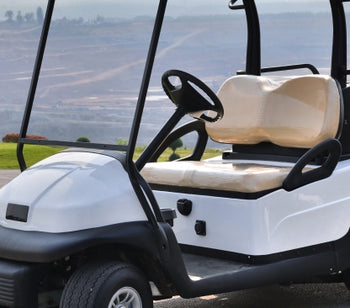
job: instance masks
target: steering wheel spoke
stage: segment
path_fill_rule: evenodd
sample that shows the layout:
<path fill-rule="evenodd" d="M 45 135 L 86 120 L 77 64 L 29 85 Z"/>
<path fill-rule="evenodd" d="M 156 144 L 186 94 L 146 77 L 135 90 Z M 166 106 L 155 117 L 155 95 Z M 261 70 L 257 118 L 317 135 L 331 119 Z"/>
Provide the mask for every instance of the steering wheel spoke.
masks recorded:
<path fill-rule="evenodd" d="M 197 78 L 190 74 L 179 70 L 169 70 L 162 75 L 162 85 L 165 92 L 170 99 L 176 106 L 184 109 L 185 113 L 189 114 L 194 118 L 203 120 L 209 122 L 214 122 L 222 118 L 224 110 L 220 101 L 216 95 L 207 85 Z M 170 78 L 177 77 L 180 81 L 180 85 L 175 85 L 171 83 Z M 214 111 L 214 116 L 205 113 L 208 111 Z M 203 96 L 204 93 L 210 100 Z"/>

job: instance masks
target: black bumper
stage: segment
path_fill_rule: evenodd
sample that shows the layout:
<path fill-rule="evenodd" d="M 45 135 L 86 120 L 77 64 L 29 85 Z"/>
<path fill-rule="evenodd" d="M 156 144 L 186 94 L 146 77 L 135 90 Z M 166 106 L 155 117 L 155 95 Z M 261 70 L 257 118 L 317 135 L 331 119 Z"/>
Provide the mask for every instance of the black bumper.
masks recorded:
<path fill-rule="evenodd" d="M 0 307 L 25 308 L 33 308 L 38 306 L 38 285 L 41 278 L 45 274 L 46 266 L 39 264 L 29 264 L 10 261 L 0 260 Z"/>
<path fill-rule="evenodd" d="M 118 224 L 109 226 L 79 231 L 63 233 L 52 233 L 28 231 L 23 231 L 5 228 L 0 226 L 0 259 L 4 259 L 32 263 L 47 263 L 55 261 L 67 256 L 83 251 L 83 250 L 105 244 L 109 244 L 126 245 L 137 248 L 154 255 L 158 250 L 154 232 L 148 223 L 144 221 L 134 222 Z"/>
<path fill-rule="evenodd" d="M 65 257 L 88 249 L 92 249 L 97 246 L 106 244 L 126 245 L 129 247 L 134 247 L 150 254 L 156 255 L 158 251 L 154 231 L 146 221 L 140 221 L 120 224 L 97 228 L 73 232 L 61 233 L 49 233 L 43 232 L 23 231 L 5 228 L 0 226 L 0 307 L 29 308 L 38 308 L 38 296 L 40 284 L 49 273 L 52 263 Z"/>

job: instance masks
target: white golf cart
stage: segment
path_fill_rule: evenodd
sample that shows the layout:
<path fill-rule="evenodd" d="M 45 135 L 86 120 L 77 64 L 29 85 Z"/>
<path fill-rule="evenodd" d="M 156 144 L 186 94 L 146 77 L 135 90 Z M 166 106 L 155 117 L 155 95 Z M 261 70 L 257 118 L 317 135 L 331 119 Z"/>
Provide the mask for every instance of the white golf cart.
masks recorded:
<path fill-rule="evenodd" d="M 343 0 L 330 0 L 334 25 L 334 34 L 331 75 L 320 75 L 314 66 L 306 64 L 261 68 L 259 20 L 254 0 L 245 0 L 241 3 L 230 2 L 229 9 L 246 11 L 248 26 L 248 44 L 245 71 L 224 81 L 217 94 L 196 77 L 180 70 L 167 70 L 162 77 L 162 85 L 167 95 L 176 106 L 176 110 L 136 162 L 133 157 L 158 42 L 167 5 L 167 0 L 160 0 L 128 146 L 48 140 L 33 140 L 26 137 L 55 1 L 49 0 L 18 145 L 18 159 L 23 173 L 0 190 L 0 307 L 45 307 L 58 306 L 63 308 L 94 307 L 152 307 L 154 299 L 170 298 L 175 295 L 187 298 L 220 293 L 278 283 L 329 281 L 350 283 L 350 219 L 350 204 L 347 182 L 350 172 L 349 156 L 350 152 L 346 78 L 346 28 Z M 172 142 L 191 132 L 197 132 L 198 140 L 191 157 L 171 162 L 157 162 L 160 155 Z M 57 145 L 70 148 L 27 168 L 23 153 L 24 144 Z M 209 136 L 214 141 L 232 145 L 232 150 L 215 159 L 201 160 Z M 300 69 L 309 68 L 313 74 L 280 78 L 263 77 L 260 73 Z M 197 119 L 176 129 L 177 124 L 187 113 Z M 53 293 L 58 295 L 56 304 Z"/>

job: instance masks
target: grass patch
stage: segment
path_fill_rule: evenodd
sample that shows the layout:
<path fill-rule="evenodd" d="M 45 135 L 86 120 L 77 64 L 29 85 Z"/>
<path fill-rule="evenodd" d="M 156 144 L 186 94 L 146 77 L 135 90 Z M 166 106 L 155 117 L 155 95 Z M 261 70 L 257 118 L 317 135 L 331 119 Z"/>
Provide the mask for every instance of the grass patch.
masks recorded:
<path fill-rule="evenodd" d="M 28 167 L 45 158 L 62 151 L 63 147 L 54 147 L 34 145 L 24 145 L 24 155 Z M 18 169 L 19 167 L 17 160 L 16 152 L 17 144 L 13 143 L 0 143 L 0 169 Z"/>
<path fill-rule="evenodd" d="M 203 155 L 202 160 L 214 157 L 220 155 L 221 155 L 222 151 L 223 150 L 215 149 L 206 149 Z M 192 154 L 192 149 L 182 148 L 178 148 L 175 153 L 177 154 L 182 158 L 183 158 Z M 169 148 L 167 148 L 161 155 L 158 160 L 159 162 L 164 161 L 169 161 L 169 159 L 170 155 L 174 152 Z M 136 158 L 141 154 L 145 147 L 138 147 L 135 152 L 135 156 L 134 157 Z"/>
<path fill-rule="evenodd" d="M 65 149 L 61 147 L 57 147 L 34 145 L 24 145 L 24 155 L 28 167 L 45 158 L 55 154 Z M 0 169 L 18 169 L 19 167 L 17 160 L 16 152 L 17 144 L 13 143 L 0 143 Z M 207 159 L 216 156 L 221 155 L 221 150 L 213 149 L 207 149 L 203 155 L 203 159 Z M 184 157 L 188 156 L 192 153 L 192 149 L 181 148 L 176 150 L 176 152 L 180 157 Z M 163 152 L 158 161 L 168 161 L 169 157 L 172 153 L 172 149 L 168 149 Z M 135 148 L 135 153 L 134 158 L 137 159 L 141 154 L 145 148 L 140 146 Z"/>

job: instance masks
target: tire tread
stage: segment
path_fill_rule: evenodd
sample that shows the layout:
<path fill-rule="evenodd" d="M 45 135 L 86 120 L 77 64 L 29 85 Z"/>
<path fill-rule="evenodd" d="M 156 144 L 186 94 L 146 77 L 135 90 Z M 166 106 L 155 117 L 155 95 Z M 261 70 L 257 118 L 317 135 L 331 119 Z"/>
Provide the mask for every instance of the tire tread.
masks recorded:
<path fill-rule="evenodd" d="M 83 266 L 72 275 L 67 284 L 62 294 L 60 308 L 94 308 L 94 302 L 100 288 L 109 275 L 127 268 L 134 268 L 127 264 L 116 262 L 92 262 Z"/>

